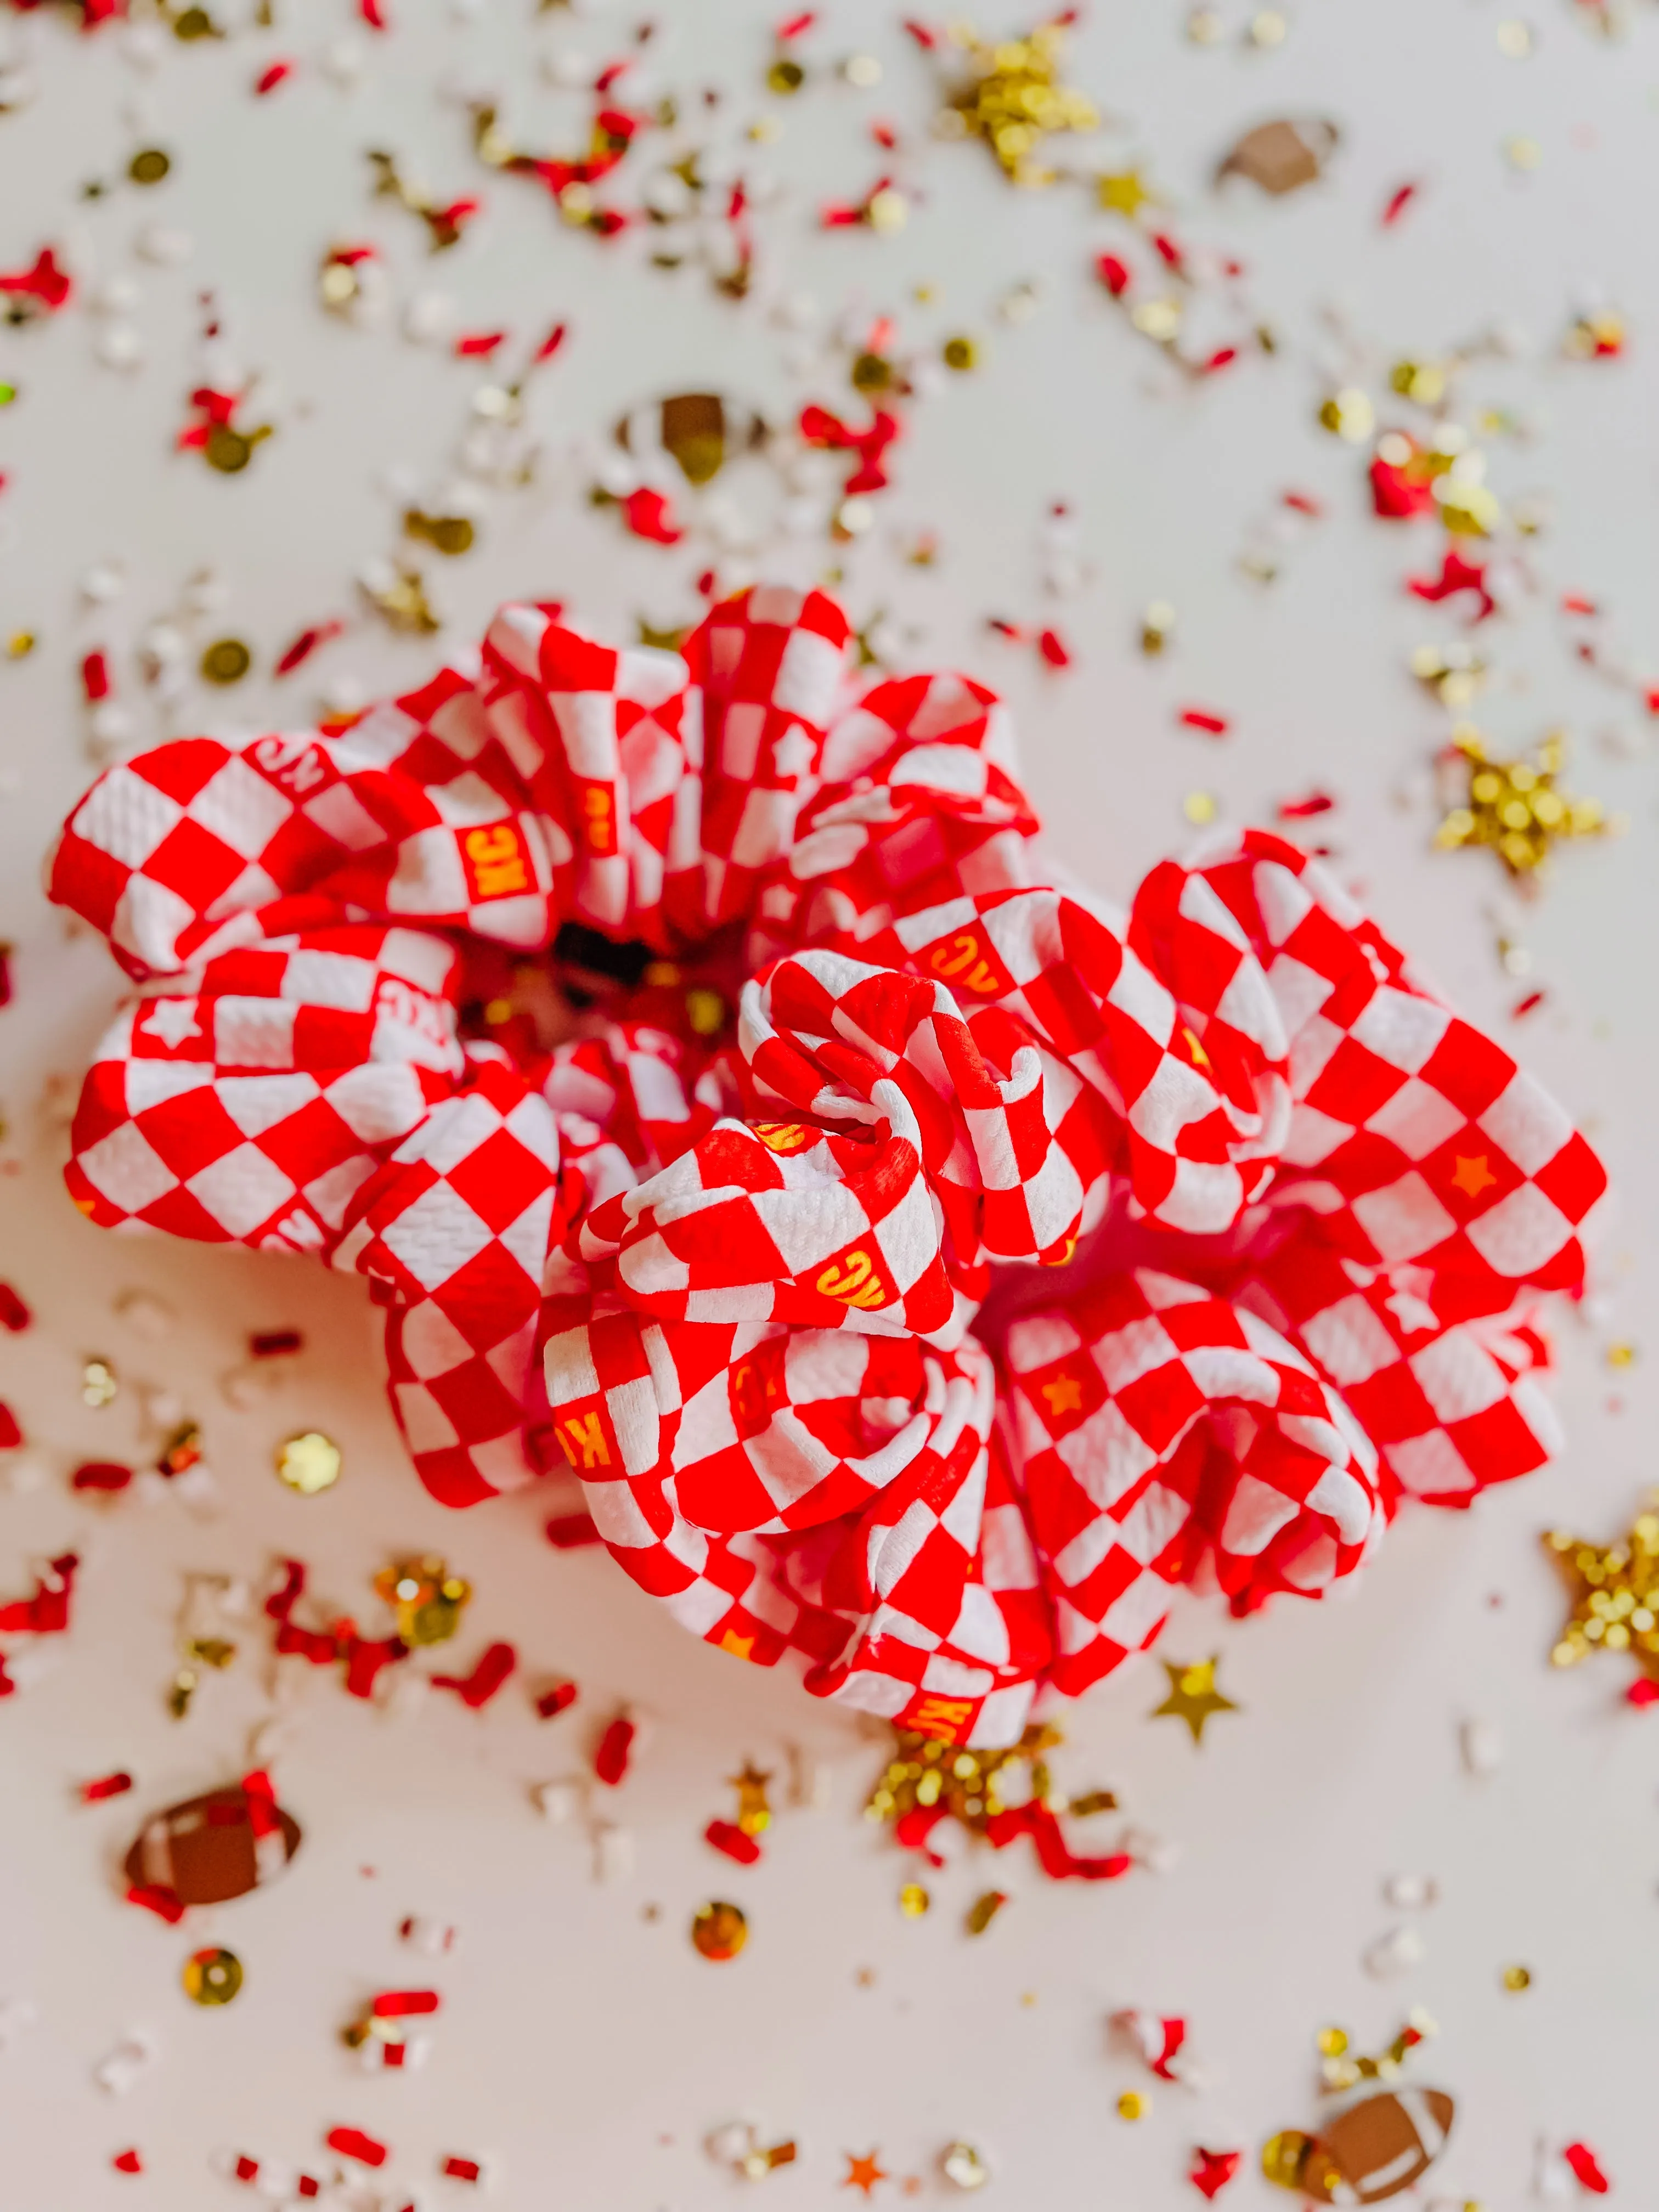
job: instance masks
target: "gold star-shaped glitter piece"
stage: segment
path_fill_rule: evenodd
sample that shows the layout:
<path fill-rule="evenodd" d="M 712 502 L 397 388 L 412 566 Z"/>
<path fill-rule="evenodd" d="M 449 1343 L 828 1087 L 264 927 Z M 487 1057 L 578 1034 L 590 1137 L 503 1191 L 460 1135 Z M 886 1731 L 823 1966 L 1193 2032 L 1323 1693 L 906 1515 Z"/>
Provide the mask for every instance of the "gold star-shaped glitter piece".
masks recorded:
<path fill-rule="evenodd" d="M 1479 844 L 1494 848 L 1511 876 L 1529 875 L 1544 866 L 1556 839 L 1607 833 L 1612 826 L 1599 800 L 1571 798 L 1557 790 L 1556 781 L 1565 759 L 1565 743 L 1559 733 L 1552 733 L 1538 749 L 1535 760 L 1492 761 L 1478 732 L 1464 726 L 1454 733 L 1453 744 L 1469 763 L 1465 801 L 1449 809 L 1436 834 L 1435 843 L 1443 850 Z"/>
<path fill-rule="evenodd" d="M 1121 171 L 1101 173 L 1097 179 L 1099 203 L 1103 209 L 1132 218 L 1136 217 L 1144 205 L 1157 204 L 1157 196 L 1146 185 L 1139 169 L 1133 167 Z"/>
<path fill-rule="evenodd" d="M 1039 158 L 1043 140 L 1054 133 L 1089 131 L 1098 128 L 1100 115 L 1089 98 L 1059 82 L 1064 39 L 1062 26 L 1052 22 L 1039 27 L 1024 38 L 989 43 L 965 29 L 954 34 L 969 55 L 973 75 L 952 99 L 947 112 L 960 118 L 962 132 L 987 139 L 1006 175 L 1017 185 L 1030 187 L 1052 184 L 1056 173 Z"/>
<path fill-rule="evenodd" d="M 1659 1686 L 1659 1510 L 1650 1510 L 1638 1516 L 1626 1540 L 1604 1548 L 1559 1530 L 1549 1532 L 1543 1542 L 1556 1559 L 1572 1597 L 1573 1611 L 1551 1654 L 1553 1663 L 1561 1668 L 1577 1663 L 1595 1649 L 1630 1653 L 1649 1680 Z"/>
<path fill-rule="evenodd" d="M 1174 1716 L 1182 1719 L 1190 1729 L 1194 1744 L 1201 1743 L 1205 1724 L 1216 1712 L 1241 1710 L 1218 1690 L 1215 1683 L 1219 1654 L 1207 1660 L 1184 1664 L 1162 1662 L 1170 1681 L 1170 1695 L 1150 1717 Z"/>
<path fill-rule="evenodd" d="M 746 1758 L 741 1771 L 727 1778 L 738 1795 L 737 1825 L 744 1835 L 758 1836 L 770 1825 L 771 1814 L 766 1788 L 772 1778 L 771 1772 L 757 1770 L 752 1759 Z"/>

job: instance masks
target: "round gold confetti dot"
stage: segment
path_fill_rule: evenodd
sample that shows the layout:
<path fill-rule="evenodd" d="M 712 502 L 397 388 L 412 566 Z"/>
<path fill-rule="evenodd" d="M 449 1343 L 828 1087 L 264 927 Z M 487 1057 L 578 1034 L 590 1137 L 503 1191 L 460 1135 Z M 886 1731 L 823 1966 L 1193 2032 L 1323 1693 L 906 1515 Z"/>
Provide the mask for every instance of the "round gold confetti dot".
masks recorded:
<path fill-rule="evenodd" d="M 907 1917 L 919 1917 L 926 1914 L 930 1908 L 931 1898 L 927 1890 L 919 1883 L 905 1884 L 899 1893 L 898 1900 L 900 1910 Z"/>
<path fill-rule="evenodd" d="M 863 393 L 885 390 L 892 385 L 894 373 L 890 362 L 878 354 L 866 352 L 856 357 L 852 366 L 850 375 L 854 387 Z"/>
<path fill-rule="evenodd" d="M 1187 794 L 1182 803 L 1182 812 L 1188 821 L 1196 826 L 1205 826 L 1215 821 L 1218 810 L 1218 804 L 1213 793 L 1204 791 L 1194 791 Z"/>
<path fill-rule="evenodd" d="M 736 1957 L 746 1943 L 748 1931 L 746 1918 L 740 1907 L 729 1902 L 715 1900 L 702 1905 L 695 1915 L 691 1925 L 691 1941 L 700 1954 L 714 1962 L 726 1962 Z"/>
<path fill-rule="evenodd" d="M 193 2002 L 204 2007 L 217 2007 L 229 2004 L 240 1990 L 245 1975 L 241 1963 L 234 1954 L 224 1948 L 210 1948 L 195 1953 L 186 1961 L 180 1978 L 185 1992 Z"/>
<path fill-rule="evenodd" d="M 334 1486 L 343 1471 L 341 1449 L 331 1438 L 319 1431 L 307 1431 L 293 1437 L 280 1446 L 276 1455 L 276 1468 L 280 1480 L 289 1488 L 304 1496 L 315 1495 Z"/>
<path fill-rule="evenodd" d="M 226 424 L 215 424 L 209 429 L 204 451 L 208 464 L 221 473 L 236 473 L 246 468 L 252 456 L 253 441 Z"/>
<path fill-rule="evenodd" d="M 1130 2090 L 1122 2093 L 1118 2098 L 1116 2107 L 1120 2118 L 1129 2122 L 1136 2122 L 1146 2117 L 1150 2109 L 1150 2099 L 1144 2092 Z"/>
<path fill-rule="evenodd" d="M 945 366 L 955 371 L 964 372 L 973 370 L 977 365 L 979 356 L 977 344 L 974 339 L 966 336 L 956 336 L 945 340 L 941 350 Z"/>
<path fill-rule="evenodd" d="M 227 637 L 208 645 L 202 656 L 200 665 L 203 677 L 215 684 L 229 685 L 240 681 L 247 672 L 252 664 L 252 656 L 248 647 L 240 639 Z"/>
<path fill-rule="evenodd" d="M 1330 2026 L 1321 2030 L 1317 2038 L 1317 2047 L 1322 2057 L 1339 2057 L 1346 2052 L 1349 2046 L 1349 2038 L 1346 2031 L 1339 2027 Z"/>
<path fill-rule="evenodd" d="M 132 157 L 129 165 L 129 176 L 135 184 L 146 186 L 159 183 L 168 175 L 172 165 L 170 156 L 161 149 L 149 148 L 139 150 Z"/>
<path fill-rule="evenodd" d="M 1514 1964 L 1504 1967 L 1503 1973 L 1503 1983 L 1505 1989 L 1514 1994 L 1526 1990 L 1531 1984 L 1532 1976 L 1529 1969 L 1523 1965 Z"/>
<path fill-rule="evenodd" d="M 173 27 L 176 37 L 182 41 L 187 42 L 214 35 L 215 25 L 207 9 L 200 6 L 191 6 L 181 11 L 173 20 Z"/>
<path fill-rule="evenodd" d="M 805 82 L 805 71 L 799 63 L 787 57 L 781 57 L 774 61 L 768 71 L 766 82 L 769 89 L 775 93 L 787 95 L 798 92 Z"/>
<path fill-rule="evenodd" d="M 14 633 L 8 640 L 6 648 L 8 657 L 13 659 L 21 659 L 33 651 L 36 642 L 34 633 L 25 630 Z"/>

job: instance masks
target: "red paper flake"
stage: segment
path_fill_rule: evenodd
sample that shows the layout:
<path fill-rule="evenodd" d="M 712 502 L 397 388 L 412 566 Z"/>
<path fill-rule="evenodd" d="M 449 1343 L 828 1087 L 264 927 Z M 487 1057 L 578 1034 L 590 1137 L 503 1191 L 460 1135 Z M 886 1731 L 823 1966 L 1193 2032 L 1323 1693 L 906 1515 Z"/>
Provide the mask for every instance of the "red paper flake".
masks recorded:
<path fill-rule="evenodd" d="M 1228 718 L 1208 709 L 1194 707 L 1188 707 L 1179 709 L 1177 718 L 1181 726 L 1210 735 L 1218 737 L 1226 734 L 1230 726 Z"/>
<path fill-rule="evenodd" d="M 787 43 L 803 35 L 812 27 L 817 20 L 817 10 L 807 10 L 791 17 L 777 27 L 774 34 L 779 44 Z"/>
<path fill-rule="evenodd" d="M 1384 460 L 1380 455 L 1372 459 L 1369 472 L 1374 510 L 1380 519 L 1409 520 L 1431 513 L 1435 505 L 1431 478 L 1425 474 L 1414 474 L 1409 464 L 1401 465 Z M 1413 458 L 1417 451 L 1415 441 L 1411 441 Z"/>
<path fill-rule="evenodd" d="M 0 292 L 29 301 L 41 312 L 53 314 L 67 304 L 73 292 L 72 279 L 57 261 L 53 249 L 48 246 L 40 251 L 33 264 L 27 270 L 0 274 Z"/>
<path fill-rule="evenodd" d="M 670 546 L 678 542 L 684 533 L 674 519 L 672 503 L 665 494 L 651 487 L 640 487 L 619 502 L 628 527 L 634 535 L 651 542 Z"/>
<path fill-rule="evenodd" d="M 1595 2153 L 1583 2142 L 1576 2142 L 1564 2147 L 1562 2156 L 1582 2188 L 1591 2193 L 1601 2195 L 1609 2193 L 1611 2183 L 1602 2169 Z"/>
<path fill-rule="evenodd" d="M 584 1510 L 551 1516 L 545 1524 L 545 1535 L 554 1547 L 562 1550 L 588 1547 L 603 1541 L 591 1515 Z"/>
<path fill-rule="evenodd" d="M 79 1796 L 83 1803 L 98 1802 L 125 1794 L 133 1788 L 133 1780 L 131 1774 L 123 1770 L 84 1783 L 80 1786 Z"/>
<path fill-rule="evenodd" d="M 1202 375 L 1214 374 L 1233 364 L 1239 357 L 1238 348 L 1229 345 L 1218 349 L 1199 365 L 1199 374 Z"/>
<path fill-rule="evenodd" d="M 1237 2149 L 1218 2152 L 1196 2147 L 1187 2179 L 1207 2199 L 1212 2201 L 1239 2172 L 1243 2153 Z"/>
<path fill-rule="evenodd" d="M 470 1709 L 478 1710 L 490 1701 L 514 1673 L 518 1661 L 514 1645 L 499 1641 L 489 1645 L 469 1675 L 462 1677 L 435 1674 L 432 1678 L 433 1686 L 453 1691 Z"/>
<path fill-rule="evenodd" d="M 1438 603 L 1468 590 L 1477 594 L 1480 604 L 1473 619 L 1478 623 L 1493 612 L 1497 603 L 1486 586 L 1486 563 L 1469 562 L 1454 545 L 1445 550 L 1440 572 L 1437 577 L 1408 577 L 1406 585 L 1410 593 L 1426 602 Z"/>
<path fill-rule="evenodd" d="M 1644 1709 L 1659 1702 L 1659 1680 L 1643 1675 L 1631 1683 L 1625 1692 L 1626 1702 L 1637 1709 Z"/>
<path fill-rule="evenodd" d="M 11 1333 L 21 1333 L 30 1326 L 32 1319 L 31 1310 L 21 1296 L 10 1285 L 0 1281 L 0 1327 Z"/>
<path fill-rule="evenodd" d="M 736 1823 L 716 1818 L 710 1821 L 704 1832 L 704 1839 L 710 1846 L 739 1864 L 750 1865 L 758 1862 L 762 1856 L 761 1845 L 757 1838 L 746 1833 Z"/>
<path fill-rule="evenodd" d="M 1297 820 L 1311 818 L 1332 811 L 1337 803 L 1334 798 L 1321 790 L 1316 790 L 1297 799 L 1280 801 L 1276 811 L 1279 820 Z"/>
<path fill-rule="evenodd" d="M 483 2177 L 483 2169 L 481 2162 L 464 2156 L 452 2154 L 444 2156 L 440 2164 L 439 2172 L 445 2178 L 475 2184 L 481 2183 Z"/>
<path fill-rule="evenodd" d="M 183 1918 L 185 1908 L 174 1892 L 169 1888 L 156 1885 L 134 1884 L 125 1891 L 125 1901 L 154 1913 L 169 1925 L 177 1925 Z"/>
<path fill-rule="evenodd" d="M 81 665 L 81 676 L 83 696 L 88 704 L 98 704 L 109 696 L 112 687 L 107 657 L 101 649 L 94 649 L 83 656 Z"/>
<path fill-rule="evenodd" d="M 1581 594 L 1569 593 L 1562 595 L 1561 611 L 1569 615 L 1588 617 L 1596 617 L 1601 612 L 1596 602 Z"/>
<path fill-rule="evenodd" d="M 1185 257 L 1183 250 L 1175 240 L 1166 234 L 1152 233 L 1151 242 L 1160 257 L 1169 267 L 1176 271 L 1182 270 L 1185 265 Z"/>
<path fill-rule="evenodd" d="M 255 81 L 253 91 L 256 97 L 264 97 L 271 93 L 295 73 L 296 64 L 288 60 L 277 60 L 270 64 Z"/>
<path fill-rule="evenodd" d="M 1066 1841 L 1057 1815 L 1046 1805 L 1032 1801 L 989 1816 L 983 1832 L 994 1848 L 1003 1850 L 1023 1836 L 1030 1836 L 1041 1868 L 1051 1879 L 1117 1880 L 1129 1872 L 1134 1862 L 1128 1854 L 1121 1852 L 1098 1856 L 1082 1856 L 1073 1852 Z"/>
<path fill-rule="evenodd" d="M 111 2163 L 114 2170 L 127 2174 L 141 2174 L 143 2170 L 141 2154 L 136 2148 L 130 2148 L 112 2157 Z"/>
<path fill-rule="evenodd" d="M 386 31 L 390 27 L 389 21 L 380 0 L 357 0 L 360 17 L 370 27 L 377 31 Z"/>
<path fill-rule="evenodd" d="M 276 677 L 285 676 L 297 668 L 323 645 L 343 633 L 345 626 L 342 621 L 331 620 L 304 629 L 283 653 L 275 665 L 274 672 Z"/>
<path fill-rule="evenodd" d="M 14 1449 L 21 1445 L 23 1440 L 21 1430 L 9 1407 L 3 1401 L 0 1401 L 0 1449 Z"/>
<path fill-rule="evenodd" d="M 535 1709 L 541 1718 L 547 1719 L 556 1717 L 573 1706 L 579 1696 L 579 1686 L 573 1680 L 561 1680 L 538 1695 L 535 1702 Z"/>
<path fill-rule="evenodd" d="M 385 2163 L 389 2154 L 387 2147 L 360 2130 L 347 2126 L 337 2126 L 329 2131 L 325 2139 L 327 2147 L 342 2156 L 348 2157 L 377 2169 Z"/>
<path fill-rule="evenodd" d="M 937 49 L 941 40 L 941 34 L 916 19 L 903 19 L 902 27 L 923 51 L 932 52 Z"/>
<path fill-rule="evenodd" d="M 1324 512 L 1323 505 L 1316 495 L 1298 489 L 1288 489 L 1282 495 L 1282 502 L 1285 507 L 1310 519 L 1316 520 L 1322 519 Z"/>
<path fill-rule="evenodd" d="M 628 1771 L 637 1731 L 635 1721 L 622 1714 L 608 1723 L 594 1754 L 594 1771 L 599 1781 L 611 1787 L 620 1784 Z"/>
<path fill-rule="evenodd" d="M 1417 195 L 1419 188 L 1415 182 L 1403 184 L 1396 189 L 1384 206 L 1381 219 L 1383 228 L 1391 227 L 1398 222 Z"/>
<path fill-rule="evenodd" d="M 372 2016 L 381 2018 L 399 2018 L 434 2014 L 440 2009 L 441 1997 L 436 1991 L 426 1990 L 383 1991 L 375 1996 L 371 2003 Z"/>
<path fill-rule="evenodd" d="M 882 461 L 888 447 L 900 436 L 902 427 L 899 418 L 884 410 L 874 410 L 869 427 L 861 431 L 854 429 L 844 420 L 820 405 L 810 404 L 803 408 L 797 425 L 799 434 L 808 445 L 855 453 L 859 464 L 842 488 L 848 496 L 882 489 L 890 482 Z"/>
<path fill-rule="evenodd" d="M 455 339 L 453 349 L 456 356 L 461 358 L 489 358 L 500 348 L 509 334 L 506 330 L 462 334 Z"/>
<path fill-rule="evenodd" d="M 538 365 L 553 357 L 562 348 L 568 335 L 568 325 L 562 321 L 554 325 L 538 349 L 532 359 L 532 365 Z"/>
<path fill-rule="evenodd" d="M 1510 1018 L 1522 1018 L 1534 1011 L 1545 1000 L 1546 994 L 1542 988 L 1536 988 L 1523 995 L 1510 1010 Z"/>
<path fill-rule="evenodd" d="M 249 1339 L 250 1357 L 258 1359 L 297 1353 L 304 1345 L 303 1333 L 296 1328 L 253 1333 Z"/>
<path fill-rule="evenodd" d="M 1059 634 L 1051 629 L 1045 629 L 1039 635 L 1037 641 L 1038 650 L 1043 660 L 1050 666 L 1062 668 L 1071 665 L 1073 656 Z"/>

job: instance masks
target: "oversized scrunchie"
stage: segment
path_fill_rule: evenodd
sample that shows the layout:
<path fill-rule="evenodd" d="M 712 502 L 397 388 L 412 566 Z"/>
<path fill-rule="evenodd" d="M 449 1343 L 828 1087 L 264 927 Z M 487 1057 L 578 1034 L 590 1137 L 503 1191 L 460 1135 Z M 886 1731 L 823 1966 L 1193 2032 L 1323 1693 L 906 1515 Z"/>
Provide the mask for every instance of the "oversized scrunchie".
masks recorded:
<path fill-rule="evenodd" d="M 813 1692 L 962 1742 L 1014 1741 L 1039 1688 L 1073 1694 L 1158 1635 L 1174 1584 L 1205 1581 L 1244 1613 L 1279 1590 L 1316 1597 L 1366 1557 L 1404 1492 L 1449 1504 L 1540 1464 L 1552 1445 L 1537 1298 L 1583 1287 L 1579 1228 L 1605 1177 L 1563 1112 L 1498 1048 L 1441 1006 L 1322 870 L 1280 837 L 1253 830 L 1151 873 L 1127 913 L 1042 882 L 1004 711 L 984 688 L 955 675 L 860 680 L 842 611 L 821 595 L 759 588 L 717 607 L 679 654 L 604 648 L 539 606 L 504 608 L 476 660 L 357 719 L 302 735 L 171 743 L 107 771 L 70 817 L 52 866 L 52 895 L 101 929 L 139 989 L 98 1050 L 76 1120 L 69 1187 L 93 1219 L 315 1255 L 368 1276 L 386 1312 L 392 1402 L 422 1480 L 448 1504 L 469 1504 L 568 1461 L 612 1556 L 699 1636 L 763 1664 L 794 1654 Z"/>

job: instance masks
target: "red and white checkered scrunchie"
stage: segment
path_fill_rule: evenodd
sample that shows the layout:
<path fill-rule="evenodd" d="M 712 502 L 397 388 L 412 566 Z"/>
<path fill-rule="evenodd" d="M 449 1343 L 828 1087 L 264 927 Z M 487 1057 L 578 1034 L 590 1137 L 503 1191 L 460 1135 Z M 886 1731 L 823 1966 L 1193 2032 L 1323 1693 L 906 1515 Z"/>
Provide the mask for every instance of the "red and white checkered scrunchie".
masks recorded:
<path fill-rule="evenodd" d="M 1040 1687 L 1073 1693 L 1158 1636 L 1174 1583 L 1217 1583 L 1240 1613 L 1282 1589 L 1316 1597 L 1363 1560 L 1405 1492 L 1449 1504 L 1542 1462 L 1553 1428 L 1532 1376 L 1548 1355 L 1530 1317 L 1540 1294 L 1583 1287 L 1579 1228 L 1605 1177 L 1567 1117 L 1503 1051 L 1438 1003 L 1328 876 L 1282 838 L 1252 830 L 1149 876 L 1127 913 L 1042 882 L 1002 708 L 957 676 L 860 680 L 842 613 L 823 596 L 760 588 L 718 607 L 678 654 L 607 649 L 529 605 L 504 608 L 475 661 L 324 732 L 171 743 L 108 771 L 75 810 L 52 864 L 52 894 L 101 929 L 140 990 L 98 1050 L 76 1123 L 69 1185 L 94 1220 L 313 1254 L 368 1276 L 386 1309 L 392 1405 L 427 1486 L 461 1505 L 568 1460 L 612 1555 L 696 1634 L 763 1664 L 797 1654 L 813 1692 L 963 1742 L 1013 1741 Z M 581 1012 L 554 1034 L 523 1008 L 549 948 Z"/>

